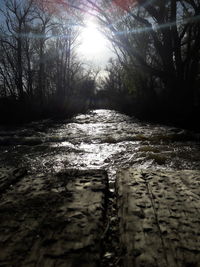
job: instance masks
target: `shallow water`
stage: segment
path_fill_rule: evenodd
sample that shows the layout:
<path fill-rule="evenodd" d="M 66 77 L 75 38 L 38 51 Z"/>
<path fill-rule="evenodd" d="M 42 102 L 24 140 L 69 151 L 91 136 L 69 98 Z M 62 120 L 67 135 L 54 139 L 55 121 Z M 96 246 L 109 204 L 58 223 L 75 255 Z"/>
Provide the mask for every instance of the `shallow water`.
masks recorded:
<path fill-rule="evenodd" d="M 30 173 L 51 172 L 58 172 L 63 170 L 76 168 L 81 169 L 97 169 L 102 168 L 107 170 L 111 181 L 114 180 L 116 170 L 121 167 L 126 167 L 164 169 L 200 169 L 200 140 L 199 135 L 181 129 L 141 122 L 135 119 L 111 110 L 93 110 L 84 115 L 79 115 L 75 117 L 70 121 L 57 122 L 49 120 L 31 123 L 25 126 L 16 128 L 0 128 L 0 165 L 3 167 L 26 167 Z"/>

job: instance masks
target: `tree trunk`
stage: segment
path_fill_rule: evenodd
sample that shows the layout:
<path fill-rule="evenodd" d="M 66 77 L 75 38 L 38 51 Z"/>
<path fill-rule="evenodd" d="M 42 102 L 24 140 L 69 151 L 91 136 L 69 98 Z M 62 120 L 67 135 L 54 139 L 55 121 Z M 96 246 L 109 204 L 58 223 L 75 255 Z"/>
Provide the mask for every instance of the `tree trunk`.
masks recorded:
<path fill-rule="evenodd" d="M 21 23 L 19 26 L 19 35 L 17 41 L 17 87 L 20 101 L 21 100 L 25 99 L 24 98 L 23 83 L 23 76 L 22 78 L 23 74 L 22 61 L 22 40 L 20 35 L 22 32 L 21 27 Z"/>
<path fill-rule="evenodd" d="M 44 83 L 44 75 L 45 77 L 44 69 L 45 65 L 44 67 L 44 44 L 42 39 L 40 44 L 39 59 L 39 68 L 38 81 L 38 85 L 39 95 L 38 93 L 40 103 L 43 104 L 44 98 L 44 92 L 45 88 Z"/>

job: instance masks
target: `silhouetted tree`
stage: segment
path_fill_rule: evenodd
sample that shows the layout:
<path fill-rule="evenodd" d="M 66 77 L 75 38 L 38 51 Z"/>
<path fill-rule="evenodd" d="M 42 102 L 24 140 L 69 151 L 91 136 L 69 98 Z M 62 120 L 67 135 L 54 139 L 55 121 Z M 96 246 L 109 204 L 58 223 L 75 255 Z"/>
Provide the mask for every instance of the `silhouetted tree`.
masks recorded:
<path fill-rule="evenodd" d="M 63 9 L 57 9 L 47 4 L 46 0 L 4 0 L 1 6 L 0 13 L 1 18 L 0 25 L 0 97 L 11 97 L 18 102 L 22 110 L 25 106 L 37 113 L 41 113 L 56 106 L 61 106 L 64 110 L 69 105 L 73 95 L 82 82 L 89 77 L 87 72 L 83 72 L 83 65 L 76 55 L 76 48 L 79 42 L 78 38 L 79 30 L 78 26 L 82 20 L 82 14 L 75 9 L 71 10 L 69 6 L 63 13 Z M 26 114 L 26 111 L 19 114 Z"/>
<path fill-rule="evenodd" d="M 137 69 L 142 73 L 146 73 L 155 79 L 160 80 L 163 85 L 163 90 L 162 94 L 165 95 L 165 100 L 168 99 L 167 105 L 171 104 L 171 106 L 182 108 L 193 106 L 197 90 L 197 83 L 199 71 L 200 41 L 200 25 L 198 17 L 200 10 L 200 1 L 196 0 L 189 1 L 185 0 L 180 1 L 168 0 L 162 0 L 150 1 L 138 0 L 136 6 L 136 1 L 127 1 L 125 10 L 118 2 L 114 8 L 111 1 L 103 3 L 107 8 L 100 9 L 101 15 L 100 21 L 108 26 L 109 32 L 108 38 L 117 46 L 118 55 L 125 68 L 133 69 Z M 112 37 L 109 36 L 112 31 Z"/>
<path fill-rule="evenodd" d="M 16 86 L 18 96 L 21 101 L 24 97 L 24 84 L 23 80 L 24 76 L 23 66 L 24 46 L 24 35 L 26 31 L 26 27 L 27 23 L 30 23 L 31 19 L 30 17 L 33 0 L 25 1 L 7 0 L 4 7 L 0 10 L 3 21 L 1 28 L 1 36 L 0 40 L 2 53 L 1 68 L 1 72 L 8 86 L 14 95 L 14 90 L 13 86 Z"/>

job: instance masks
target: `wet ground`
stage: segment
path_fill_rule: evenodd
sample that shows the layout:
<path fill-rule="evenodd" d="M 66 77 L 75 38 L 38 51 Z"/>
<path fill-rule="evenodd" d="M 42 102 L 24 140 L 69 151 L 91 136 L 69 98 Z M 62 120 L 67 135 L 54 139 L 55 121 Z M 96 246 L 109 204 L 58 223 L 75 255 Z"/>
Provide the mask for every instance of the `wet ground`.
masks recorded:
<path fill-rule="evenodd" d="M 82 260 L 84 255 L 85 266 L 97 266 L 100 259 L 103 266 L 121 266 L 120 258 L 123 253 L 119 238 L 119 219 L 117 214 L 121 212 L 116 203 L 117 196 L 115 190 L 116 173 L 119 169 L 131 167 L 138 170 L 170 171 L 187 170 L 200 170 L 200 135 L 183 129 L 146 123 L 111 110 L 93 110 L 84 115 L 78 115 L 71 120 L 57 122 L 50 120 L 35 122 L 19 127 L 0 127 L 0 187 L 1 199 L 0 212 L 3 219 L 0 225 L 0 234 L 2 238 L 0 260 L 1 266 L 77 266 L 81 262 L 75 262 L 74 258 Z M 192 191 L 198 197 L 198 193 L 193 185 Z M 196 175 L 194 181 L 198 183 L 198 175 Z M 107 191 L 109 182 L 110 193 Z M 102 173 L 99 169 L 107 171 Z M 71 237 L 66 240 L 70 233 Z"/>

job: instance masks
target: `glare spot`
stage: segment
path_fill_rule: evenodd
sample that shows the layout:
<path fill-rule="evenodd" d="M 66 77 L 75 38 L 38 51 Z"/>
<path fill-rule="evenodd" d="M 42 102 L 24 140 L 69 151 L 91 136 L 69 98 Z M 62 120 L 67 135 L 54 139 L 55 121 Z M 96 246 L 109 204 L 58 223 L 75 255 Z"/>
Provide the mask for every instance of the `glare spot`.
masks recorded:
<path fill-rule="evenodd" d="M 94 61 L 101 64 L 101 62 L 105 61 L 105 60 L 111 52 L 109 48 L 109 44 L 105 36 L 98 30 L 98 26 L 91 20 L 89 20 L 86 24 L 86 25 L 83 29 L 80 36 L 80 40 L 81 44 L 78 50 L 81 55 L 88 60 Z"/>

